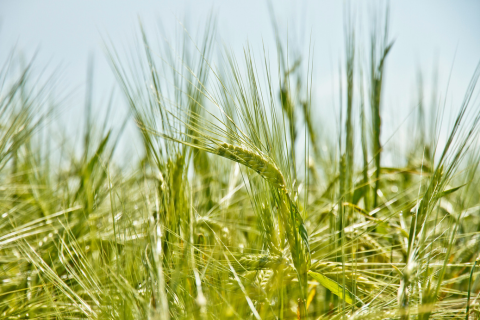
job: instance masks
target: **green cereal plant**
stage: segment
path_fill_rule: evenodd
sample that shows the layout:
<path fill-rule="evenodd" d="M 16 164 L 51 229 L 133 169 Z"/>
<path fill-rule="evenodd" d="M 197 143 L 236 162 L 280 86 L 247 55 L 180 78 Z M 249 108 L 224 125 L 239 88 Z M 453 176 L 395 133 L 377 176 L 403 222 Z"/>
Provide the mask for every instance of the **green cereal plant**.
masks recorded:
<path fill-rule="evenodd" d="M 404 122 L 412 134 L 406 143 L 401 133 L 386 138 L 382 119 L 389 110 L 383 99 L 387 57 L 393 45 L 388 36 L 388 8 L 373 19 L 366 17 L 372 28 L 367 46 L 362 45 L 361 14 L 348 6 L 344 16 L 345 53 L 341 59 L 340 100 L 338 134 L 331 134 L 328 124 L 335 122 L 325 116 L 316 95 L 313 44 L 305 61 L 300 46 L 283 45 L 280 29 L 274 25 L 278 60 L 272 59 L 265 46 L 258 56 L 253 44 L 245 47 L 241 60 L 228 49 L 218 50 L 213 19 L 194 37 L 186 25 L 181 42 L 153 42 L 141 25 L 133 56 L 116 51 L 113 43 L 107 53 L 122 93 L 112 92 L 104 121 L 99 120 L 93 62 L 89 64 L 85 105 L 85 121 L 82 130 L 63 132 L 49 102 L 59 101 L 61 109 L 69 110 L 68 100 L 55 95 L 55 83 L 37 81 L 33 65 L 16 65 L 14 55 L 0 72 L 0 319 L 152 319 L 276 319 L 472 319 L 480 316 L 480 233 L 479 142 L 480 116 L 477 85 L 480 65 L 475 71 L 453 123 L 444 120 L 450 95 L 435 80 L 430 100 L 427 79 L 421 77 L 413 96 L 414 112 Z M 122 98 L 130 109 L 129 119 L 119 123 L 108 115 Z"/>

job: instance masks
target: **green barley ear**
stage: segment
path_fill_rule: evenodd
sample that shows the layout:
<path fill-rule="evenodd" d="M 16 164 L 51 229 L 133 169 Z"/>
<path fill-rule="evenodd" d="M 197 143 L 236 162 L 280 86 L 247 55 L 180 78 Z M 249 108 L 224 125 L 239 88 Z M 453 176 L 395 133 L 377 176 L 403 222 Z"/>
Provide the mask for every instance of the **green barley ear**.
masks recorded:
<path fill-rule="evenodd" d="M 245 254 L 243 255 L 238 255 L 235 259 L 233 265 L 236 270 L 243 271 L 250 271 L 271 269 L 275 270 L 282 266 L 286 265 L 286 261 L 282 256 L 268 255 Z"/>
<path fill-rule="evenodd" d="M 370 96 L 369 98 L 370 102 L 372 127 L 373 131 L 372 142 L 372 153 L 374 157 L 375 170 L 375 181 L 373 199 L 373 207 L 377 207 L 378 197 L 377 192 L 379 188 L 380 184 L 381 156 L 382 149 L 381 140 L 381 106 L 382 90 L 384 79 L 384 73 L 385 61 L 393 45 L 393 41 L 389 41 L 389 10 L 387 6 L 385 14 L 385 20 L 383 26 L 379 25 L 376 17 L 371 34 L 370 51 L 370 75 Z M 382 29 L 382 34 L 378 34 L 378 29 Z"/>
<path fill-rule="evenodd" d="M 285 180 L 282 174 L 275 164 L 264 155 L 258 152 L 252 151 L 246 148 L 236 146 L 226 143 L 222 143 L 214 152 L 218 155 L 234 161 L 247 167 L 255 171 L 275 187 L 281 190 L 285 190 L 286 186 Z"/>

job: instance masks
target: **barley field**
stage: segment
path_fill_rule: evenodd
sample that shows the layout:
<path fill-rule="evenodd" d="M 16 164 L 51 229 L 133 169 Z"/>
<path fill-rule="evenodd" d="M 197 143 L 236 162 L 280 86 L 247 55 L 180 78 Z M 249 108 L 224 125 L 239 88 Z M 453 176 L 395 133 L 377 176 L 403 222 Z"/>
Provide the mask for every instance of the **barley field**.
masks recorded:
<path fill-rule="evenodd" d="M 127 101 L 131 115 L 122 123 L 112 123 L 96 115 L 87 91 L 84 128 L 75 145 L 60 143 L 61 133 L 55 131 L 56 111 L 63 106 L 51 102 L 55 79 L 37 81 L 38 65 L 17 59 L 15 53 L 1 65 L 0 86 L 0 319 L 400 319 L 478 319 L 480 315 L 480 196 L 479 161 L 480 97 L 477 85 L 480 69 L 472 70 L 471 81 L 453 118 L 449 118 L 446 88 L 425 89 L 421 81 L 414 86 L 410 116 L 394 125 L 408 129 L 408 136 L 384 134 L 390 132 L 382 121 L 390 109 L 384 106 L 383 89 L 390 76 L 386 63 L 396 43 L 389 31 L 389 9 L 381 9 L 372 18 L 373 24 L 360 35 L 346 14 L 341 78 L 336 80 L 336 118 L 323 117 L 312 97 L 317 89 L 313 77 L 315 44 L 307 52 L 295 53 L 280 32 L 275 33 L 277 63 L 272 63 L 259 43 L 246 45 L 242 57 L 215 41 L 216 23 L 211 18 L 197 38 L 185 30 L 179 46 L 172 46 L 147 33 L 140 25 L 137 45 L 129 54 L 106 40 L 106 53 L 120 89 L 115 94 Z M 119 160 L 116 150 L 124 142 L 135 144 L 142 156 Z M 134 123 L 139 138 L 120 138 L 128 124 Z M 100 108 L 114 110 L 115 106 L 108 103 Z M 394 140 L 401 148 L 387 148 Z M 337 130 L 321 130 L 335 124 Z M 87 86 L 96 84 L 89 78 Z"/>

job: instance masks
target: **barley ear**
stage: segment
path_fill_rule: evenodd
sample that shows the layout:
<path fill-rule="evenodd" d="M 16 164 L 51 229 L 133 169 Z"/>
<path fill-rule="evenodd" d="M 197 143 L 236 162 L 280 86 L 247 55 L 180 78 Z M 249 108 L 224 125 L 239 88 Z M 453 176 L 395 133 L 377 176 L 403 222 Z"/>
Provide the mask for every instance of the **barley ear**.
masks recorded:
<path fill-rule="evenodd" d="M 257 152 L 242 147 L 236 146 L 226 143 L 222 143 L 215 151 L 215 153 L 221 156 L 234 161 L 252 169 L 265 179 L 271 184 L 278 189 L 285 190 L 286 184 L 283 175 L 273 162 L 263 155 Z"/>

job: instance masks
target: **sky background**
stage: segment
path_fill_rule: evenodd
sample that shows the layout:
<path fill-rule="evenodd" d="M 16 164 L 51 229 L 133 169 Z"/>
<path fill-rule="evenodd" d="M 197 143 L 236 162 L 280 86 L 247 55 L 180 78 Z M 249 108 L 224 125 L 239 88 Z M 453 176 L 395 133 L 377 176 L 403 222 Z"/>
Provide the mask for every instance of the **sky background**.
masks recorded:
<path fill-rule="evenodd" d="M 193 35 L 204 26 L 212 11 L 217 21 L 217 44 L 229 46 L 239 57 L 243 47 L 248 41 L 256 53 L 260 56 L 263 41 L 269 53 L 275 53 L 271 20 L 267 1 L 236 0 L 208 1 L 140 1 L 111 0 L 93 1 L 23 0 L 19 1 L 0 1 L 0 62 L 4 61 L 14 47 L 17 54 L 23 54 L 28 59 L 37 50 L 35 65 L 47 74 L 55 69 L 60 70 L 59 76 L 61 80 L 58 90 L 68 93 L 65 106 L 60 117 L 63 122 L 74 127 L 81 122 L 88 58 L 93 55 L 95 62 L 95 98 L 97 108 L 102 108 L 102 103 L 115 83 L 104 49 L 104 39 L 108 38 L 118 51 L 128 51 L 134 46 L 140 18 L 149 34 L 158 36 L 160 27 L 173 39 L 182 33 L 182 22 Z M 434 67 L 438 70 L 438 82 L 440 90 L 445 90 L 450 70 L 453 69 L 446 103 L 454 110 L 460 103 L 471 76 L 480 58 L 480 0 L 450 0 L 412 1 L 392 1 L 391 6 L 390 34 L 395 43 L 388 61 L 386 74 L 385 111 L 385 122 L 399 125 L 399 121 L 412 107 L 418 70 L 424 71 L 428 83 L 432 77 Z M 335 110 L 336 92 L 333 87 L 338 80 L 338 71 L 343 54 L 344 1 L 282 1 L 272 1 L 282 37 L 291 44 L 308 49 L 310 39 L 315 48 L 314 71 L 314 99 L 318 107 L 317 116 L 326 116 Z M 357 14 L 359 31 L 365 33 L 370 29 L 365 25 L 372 7 L 385 1 L 353 1 Z M 126 108 L 123 99 L 117 99 L 115 113 L 124 115 Z"/>

